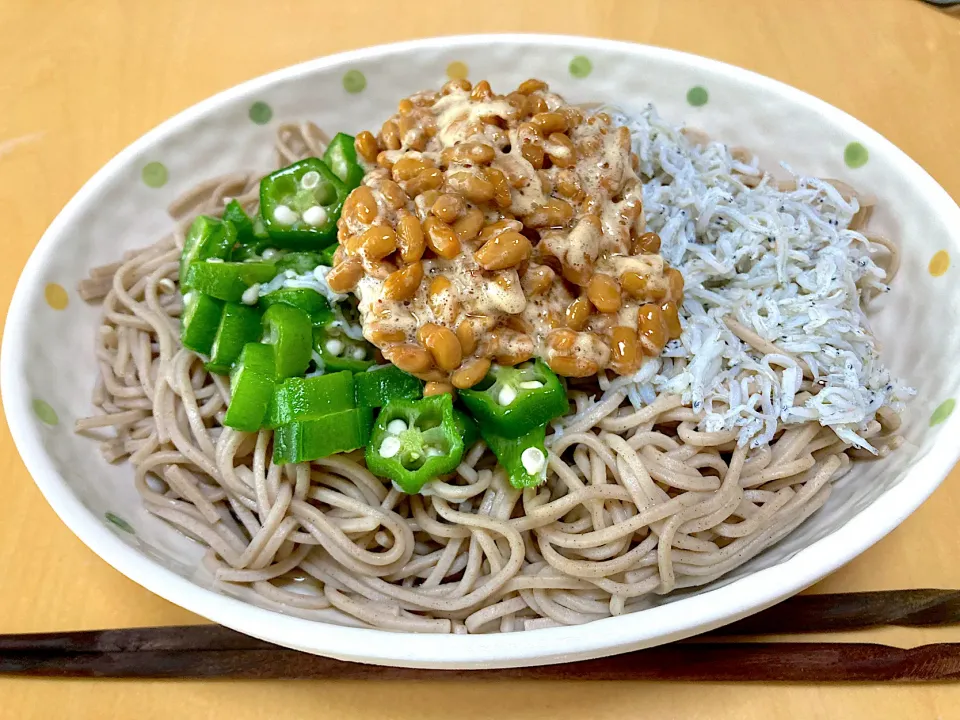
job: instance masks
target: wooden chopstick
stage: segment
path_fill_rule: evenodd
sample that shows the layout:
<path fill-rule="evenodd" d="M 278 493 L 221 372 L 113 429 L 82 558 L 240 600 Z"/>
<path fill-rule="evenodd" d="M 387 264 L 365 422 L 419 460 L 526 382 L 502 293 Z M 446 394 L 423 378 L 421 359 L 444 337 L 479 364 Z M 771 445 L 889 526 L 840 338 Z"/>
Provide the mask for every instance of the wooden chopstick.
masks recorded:
<path fill-rule="evenodd" d="M 960 623 L 960 590 L 914 589 L 795 596 L 764 611 L 713 631 L 714 635 L 752 635 L 850 631 L 885 625 L 908 626 L 913 627 L 947 625 Z"/>
<path fill-rule="evenodd" d="M 827 682 L 850 681 L 872 682 L 887 681 L 922 682 L 960 679 L 960 643 L 926 645 L 910 649 L 858 643 L 684 643 L 664 646 L 606 658 L 566 664 L 495 670 L 424 670 L 376 666 L 341 661 L 280 648 L 260 649 L 116 652 L 71 654 L 23 651 L 0 652 L 0 673 L 32 676 L 86 678 L 182 678 L 373 680 L 495 680 L 510 679 L 551 680 L 630 680 Z"/>
<path fill-rule="evenodd" d="M 382 667 L 339 661 L 290 650 L 213 625 L 202 625 L 0 636 L 0 674 L 58 677 L 222 678 L 289 678 L 406 680 L 413 679 L 567 679 L 597 680 L 630 679 L 741 681 L 937 681 L 960 679 L 960 644 L 935 644 L 906 649 L 863 643 L 741 643 L 687 642 L 584 662 L 501 670 L 421 670 Z M 930 626 L 960 623 L 960 590 L 909 590 L 796 597 L 714 633 L 728 635 L 785 634 L 860 629 L 884 624 Z"/>

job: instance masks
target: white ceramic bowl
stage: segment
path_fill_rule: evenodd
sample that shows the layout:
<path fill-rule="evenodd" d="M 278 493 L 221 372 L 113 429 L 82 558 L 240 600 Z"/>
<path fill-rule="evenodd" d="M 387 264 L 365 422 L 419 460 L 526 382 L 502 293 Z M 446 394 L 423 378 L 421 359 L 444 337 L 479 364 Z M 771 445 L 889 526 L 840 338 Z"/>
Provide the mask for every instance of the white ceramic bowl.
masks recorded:
<path fill-rule="evenodd" d="M 504 35 L 433 39 L 357 51 L 305 63 L 240 85 L 182 112 L 128 147 L 98 172 L 66 206 L 42 238 L 24 270 L 10 308 L 2 354 L 2 392 L 9 425 L 27 467 L 54 510 L 87 545 L 123 574 L 174 603 L 238 631 L 300 650 L 364 662 L 423 667 L 491 667 L 549 663 L 611 654 L 680 639 L 746 616 L 803 589 L 843 565 L 892 530 L 934 490 L 957 460 L 960 413 L 949 415 L 960 389 L 960 334 L 948 321 L 960 303 L 960 289 L 951 270 L 935 275 L 951 257 L 960 257 L 960 208 L 915 162 L 877 133 L 828 104 L 770 79 L 713 61 L 663 49 L 583 38 Z M 332 611 L 329 623 L 310 622 L 256 607 L 211 591 L 211 578 L 197 569 L 201 548 L 141 509 L 129 466 L 107 466 L 94 443 L 72 434 L 73 420 L 88 413 L 95 368 L 92 345 L 99 309 L 83 304 L 73 290 L 89 267 L 117 259 L 124 250 L 154 241 L 172 228 L 164 209 L 172 198 L 199 180 L 239 168 L 268 168 L 274 127 L 279 120 L 311 119 L 330 131 L 377 127 L 410 92 L 435 86 L 468 68 L 472 79 L 489 78 L 496 88 L 513 87 L 528 77 L 541 77 L 572 101 L 604 100 L 635 110 L 653 101 L 665 117 L 704 129 L 715 138 L 754 149 L 769 168 L 782 159 L 804 172 L 842 179 L 880 198 L 872 224 L 903 244 L 904 266 L 875 323 L 889 365 L 919 390 L 906 421 L 907 447 L 886 461 L 861 465 L 838 483 L 826 506 L 786 539 L 725 578 L 699 591 L 673 595 L 649 610 L 582 626 L 507 635 L 455 636 L 410 635 L 348 626 Z M 69 304 L 61 310 L 62 296 L 53 284 L 66 288 Z"/>

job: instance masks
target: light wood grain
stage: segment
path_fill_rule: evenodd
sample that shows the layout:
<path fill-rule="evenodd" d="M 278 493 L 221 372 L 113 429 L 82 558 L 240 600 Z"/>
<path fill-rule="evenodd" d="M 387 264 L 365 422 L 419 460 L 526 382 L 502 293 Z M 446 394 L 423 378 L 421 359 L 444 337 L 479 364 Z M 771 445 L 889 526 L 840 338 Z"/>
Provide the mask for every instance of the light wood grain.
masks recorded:
<path fill-rule="evenodd" d="M 162 120 L 210 94 L 267 71 L 324 54 L 381 42 L 459 32 L 532 31 L 592 35 L 675 47 L 750 68 L 809 91 L 870 124 L 914 157 L 957 199 L 960 195 L 956 142 L 960 134 L 960 20 L 911 0 L 553 0 L 495 0 L 409 4 L 372 0 L 110 1 L 6 0 L 0 4 L 0 246 L 0 310 L 4 314 L 20 270 L 45 227 L 85 180 L 117 151 Z M 284 682 L 121 682 L 0 679 L 0 718 L 231 718 L 294 717 L 440 720 L 488 717 L 495 698 L 498 717 L 663 718 L 960 718 L 960 686 L 762 686 L 607 683 L 400 684 Z M 55 517 L 31 482 L 4 427 L 0 434 L 0 467 L 6 507 L 0 523 L 0 633 L 197 622 L 198 618 L 157 598 L 115 572 L 82 545 Z M 924 506 L 888 538 L 817 587 L 821 591 L 917 587 L 960 587 L 960 475 L 956 471 Z M 959 631 L 891 629 L 858 634 L 856 639 L 902 644 L 960 640 Z"/>

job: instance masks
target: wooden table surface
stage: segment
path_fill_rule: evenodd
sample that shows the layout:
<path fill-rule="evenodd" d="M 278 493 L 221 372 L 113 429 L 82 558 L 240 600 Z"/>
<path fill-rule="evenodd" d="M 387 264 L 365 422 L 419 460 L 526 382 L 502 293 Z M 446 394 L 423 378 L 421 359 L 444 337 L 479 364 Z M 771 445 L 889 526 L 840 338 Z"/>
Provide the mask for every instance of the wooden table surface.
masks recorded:
<path fill-rule="evenodd" d="M 383 42 L 450 33 L 528 31 L 592 35 L 662 45 L 702 54 L 764 73 L 823 98 L 873 126 L 923 165 L 956 198 L 960 198 L 960 20 L 912 0 L 553 0 L 496 0 L 401 4 L 374 0 L 321 1 L 241 0 L 90 1 L 8 0 L 0 4 L 0 239 L 0 310 L 3 316 L 21 268 L 45 227 L 88 177 L 120 149 L 169 116 L 218 91 L 268 71 L 325 54 Z M 1 678 L 0 718 L 258 718 L 267 717 L 467 719 L 496 715 L 535 718 L 579 717 L 730 718 L 960 718 L 960 686 L 843 686 L 628 683 L 436 683 L 400 684 L 285 682 L 62 681 Z M 4 426 L 0 433 L 0 474 L 6 508 L 0 520 L 0 632 L 25 632 L 198 622 L 198 618 L 147 592 L 107 566 L 63 527 L 35 489 Z M 960 473 L 955 471 L 927 503 L 888 538 L 815 588 L 820 591 L 918 587 L 960 587 Z M 960 630 L 886 630 L 861 634 L 858 638 L 905 645 L 960 640 Z"/>

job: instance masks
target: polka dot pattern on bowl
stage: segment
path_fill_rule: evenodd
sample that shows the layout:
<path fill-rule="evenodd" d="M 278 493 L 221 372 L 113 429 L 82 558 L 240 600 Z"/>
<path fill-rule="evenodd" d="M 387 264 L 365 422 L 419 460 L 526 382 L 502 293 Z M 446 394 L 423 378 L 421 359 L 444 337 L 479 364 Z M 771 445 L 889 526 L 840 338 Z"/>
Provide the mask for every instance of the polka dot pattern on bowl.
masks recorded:
<path fill-rule="evenodd" d="M 135 529 L 124 519 L 111 512 L 106 512 L 104 518 L 111 525 L 129 534 L 135 535 L 136 533 Z"/>
<path fill-rule="evenodd" d="M 946 250 L 938 250 L 932 257 L 929 263 L 928 268 L 929 273 L 934 277 L 938 277 L 942 276 L 948 271 L 950 264 L 950 257 Z"/>
<path fill-rule="evenodd" d="M 45 287 L 44 294 L 45 300 L 50 307 L 55 310 L 63 310 L 69 305 L 69 297 L 64 287 L 57 283 L 48 283 Z"/>
<path fill-rule="evenodd" d="M 51 405 L 42 399 L 37 398 L 32 401 L 32 408 L 34 413 L 41 422 L 52 427 L 59 425 L 59 418 L 56 412 Z"/>
<path fill-rule="evenodd" d="M 363 73 L 354 69 L 346 72 L 343 77 L 342 82 L 344 89 L 349 93 L 354 94 L 362 92 L 366 87 L 367 81 Z"/>
<path fill-rule="evenodd" d="M 949 398 L 941 403 L 934 411 L 931 416 L 929 422 L 930 427 L 933 427 L 942 423 L 948 419 L 954 410 L 956 403 L 955 399 Z"/>
<path fill-rule="evenodd" d="M 569 66 L 569 71 L 572 76 L 576 78 L 585 78 L 591 74 L 593 67 L 591 60 L 587 57 L 582 55 L 578 55 L 571 59 Z"/>
<path fill-rule="evenodd" d="M 457 79 L 463 79 L 467 78 L 469 72 L 469 68 L 467 64 L 461 61 L 451 61 L 446 68 L 446 74 L 448 78 L 452 80 Z"/>
<path fill-rule="evenodd" d="M 272 108 L 266 103 L 262 101 L 256 101 L 250 107 L 248 113 L 250 120 L 256 124 L 263 125 L 269 123 L 273 116 Z"/>
<path fill-rule="evenodd" d="M 694 86 L 688 90 L 686 97 L 688 104 L 695 107 L 700 107 L 707 104 L 709 97 L 708 91 L 703 86 Z"/>
<path fill-rule="evenodd" d="M 844 161 L 847 166 L 852 169 L 856 169 L 864 166 L 868 161 L 869 157 L 869 153 L 865 146 L 858 142 L 851 142 L 844 148 Z"/>
<path fill-rule="evenodd" d="M 142 180 L 149 188 L 159 188 L 165 185 L 168 179 L 168 172 L 165 165 L 157 161 L 153 161 L 145 165 L 142 169 Z"/>

